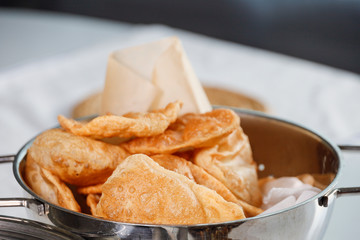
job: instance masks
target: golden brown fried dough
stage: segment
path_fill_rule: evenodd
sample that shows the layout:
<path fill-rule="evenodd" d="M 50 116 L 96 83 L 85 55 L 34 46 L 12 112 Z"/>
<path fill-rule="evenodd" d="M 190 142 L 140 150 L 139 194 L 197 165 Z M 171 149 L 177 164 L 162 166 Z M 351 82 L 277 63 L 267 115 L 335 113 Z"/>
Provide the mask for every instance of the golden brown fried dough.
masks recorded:
<path fill-rule="evenodd" d="M 100 199 L 101 195 L 99 194 L 88 194 L 86 200 L 86 204 L 90 207 L 90 211 L 92 215 L 95 215 L 97 205 Z"/>
<path fill-rule="evenodd" d="M 224 184 L 223 184 L 213 177 L 206 172 L 205 170 L 189 161 L 173 155 L 160 154 L 158 155 L 154 155 L 150 157 L 161 166 L 169 170 L 176 172 L 185 176 L 191 180 L 195 181 L 196 183 L 207 187 L 215 191 L 225 199 L 225 200 L 236 203 L 237 199 Z"/>
<path fill-rule="evenodd" d="M 212 147 L 200 149 L 195 155 L 193 161 L 195 164 L 201 167 L 225 185 L 235 196 L 251 205 L 258 207 L 262 204 L 262 197 L 258 186 L 256 164 L 253 160 L 250 145 L 247 137 L 243 132 L 239 125 L 239 127 L 226 137 L 222 139 L 219 143 Z"/>
<path fill-rule="evenodd" d="M 245 218 L 241 207 L 233 203 L 226 201 L 214 191 L 195 183 L 184 176 L 174 172 L 165 169 L 155 162 L 149 157 L 143 154 L 136 154 L 129 157 L 119 165 L 103 186 L 103 190 L 102 195 L 96 209 L 96 216 L 124 222 L 160 224 L 193 224 L 223 222 Z"/>
<path fill-rule="evenodd" d="M 331 173 L 327 173 L 325 174 L 302 174 L 297 176 L 297 178 L 303 182 L 303 183 L 311 185 L 322 190 L 324 190 L 333 180 L 335 176 L 335 175 Z"/>
<path fill-rule="evenodd" d="M 165 108 L 147 113 L 129 113 L 122 116 L 112 115 L 110 114 L 97 117 L 87 123 L 78 122 L 72 119 L 68 119 L 61 115 L 58 116 L 58 120 L 61 126 L 66 130 L 76 135 L 89 137 L 98 139 L 114 137 L 126 138 L 135 136 L 138 137 L 144 137 L 157 135 L 164 132 L 169 125 L 171 123 L 175 121 L 180 111 L 182 103 L 179 101 L 173 103 L 169 103 Z"/>
<path fill-rule="evenodd" d="M 246 216 L 249 217 L 255 216 L 263 212 L 261 209 L 246 203 L 236 198 L 235 196 L 225 185 L 209 174 L 203 169 L 189 161 L 177 156 L 165 154 L 160 154 L 151 156 L 151 158 L 161 166 L 169 170 L 174 171 L 185 176 L 199 184 L 209 188 L 215 191 L 227 201 L 232 202 L 238 204 L 243 207 Z"/>
<path fill-rule="evenodd" d="M 54 204 L 77 212 L 81 211 L 80 207 L 76 201 L 70 189 L 56 176 L 50 172 L 44 169 L 41 169 L 39 165 L 28 155 L 27 157 L 25 169 L 25 181 L 34 192 L 42 198 L 47 201 Z"/>
<path fill-rule="evenodd" d="M 305 184 L 307 184 L 313 186 L 315 182 L 315 180 L 313 176 L 309 174 L 303 174 L 296 176 L 296 177 Z"/>
<path fill-rule="evenodd" d="M 128 156 L 128 153 L 120 147 L 89 138 L 74 135 L 61 129 L 50 129 L 37 136 L 27 153 L 42 167 L 55 174 L 64 182 L 79 186 L 86 186 L 104 183 L 119 163 Z"/>
<path fill-rule="evenodd" d="M 276 179 L 272 176 L 266 176 L 268 177 L 264 177 L 260 179 L 258 179 L 258 185 L 261 192 L 264 192 L 265 190 L 265 186 L 270 182 L 275 180 Z"/>
<path fill-rule="evenodd" d="M 193 174 L 192 163 L 180 157 L 168 154 L 157 154 L 159 155 L 154 155 L 150 156 L 153 160 L 166 169 L 170 170 L 185 176 L 191 180 L 195 181 Z"/>
<path fill-rule="evenodd" d="M 85 195 L 92 194 L 101 194 L 102 190 L 102 185 L 104 184 L 96 184 L 98 185 L 94 185 L 85 187 L 79 187 L 77 190 L 78 193 L 81 194 Z"/>
<path fill-rule="evenodd" d="M 263 213 L 264 209 L 263 211 L 261 208 L 251 205 L 246 202 L 242 200 L 238 199 L 237 205 L 238 203 L 243 209 L 246 216 L 247 217 L 253 217 L 258 215 L 262 213 Z"/>
<path fill-rule="evenodd" d="M 233 131 L 240 123 L 239 117 L 236 113 L 229 109 L 217 109 L 210 112 L 202 114 L 186 114 L 178 118 L 176 122 L 170 125 L 168 129 L 163 133 L 152 137 L 136 138 L 120 145 L 125 148 L 131 153 L 143 153 L 149 155 L 163 153 L 173 153 L 177 151 L 192 148 L 210 146 L 214 145 L 219 139 Z"/>

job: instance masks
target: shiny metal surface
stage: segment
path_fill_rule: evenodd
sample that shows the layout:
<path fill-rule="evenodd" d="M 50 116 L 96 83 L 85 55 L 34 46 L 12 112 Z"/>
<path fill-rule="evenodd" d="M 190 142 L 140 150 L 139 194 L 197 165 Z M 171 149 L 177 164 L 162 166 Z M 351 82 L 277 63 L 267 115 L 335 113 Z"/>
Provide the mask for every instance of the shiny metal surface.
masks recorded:
<path fill-rule="evenodd" d="M 13 239 L 22 240 L 38 240 L 42 239 L 61 240 L 79 240 L 84 239 L 79 236 L 63 230 L 57 227 L 37 222 L 30 220 L 10 217 L 6 216 L 0 216 L 0 239 L 5 240 L 15 240 Z"/>
<path fill-rule="evenodd" d="M 35 199 L 30 198 L 4 198 L 0 199 L 0 207 L 24 207 L 29 209 L 35 212 L 40 216 L 46 215 L 46 205 L 40 201 Z"/>
<path fill-rule="evenodd" d="M 0 163 L 2 163 L 13 162 L 15 159 L 15 155 L 6 155 L 4 156 L 0 156 Z"/>
<path fill-rule="evenodd" d="M 360 146 L 352 145 L 339 145 L 339 148 L 342 150 L 351 150 L 360 151 Z"/>
<path fill-rule="evenodd" d="M 305 173 L 324 174 L 334 174 L 335 178 L 323 191 L 314 197 L 292 207 L 270 214 L 262 215 L 242 220 L 217 224 L 207 224 L 183 226 L 149 225 L 130 224 L 104 220 L 87 215 L 78 213 L 56 206 L 41 199 L 34 193 L 28 187 L 22 178 L 22 174 L 27 148 L 32 144 L 31 140 L 17 153 L 13 166 L 14 174 L 17 181 L 32 197 L 28 201 L 36 199 L 44 205 L 45 213 L 41 218 L 63 229 L 68 230 L 90 239 L 233 239 L 321 239 L 323 235 L 334 206 L 334 201 L 338 195 L 344 194 L 348 191 L 359 194 L 359 188 L 336 188 L 337 177 L 341 170 L 341 154 L 339 148 L 315 133 L 301 126 L 262 114 L 248 111 L 241 111 L 235 109 L 241 118 L 241 125 L 248 136 L 253 150 L 254 157 L 258 164 L 263 166 L 264 170 L 258 173 L 260 177 L 271 175 L 276 177 L 285 176 L 293 176 Z"/>

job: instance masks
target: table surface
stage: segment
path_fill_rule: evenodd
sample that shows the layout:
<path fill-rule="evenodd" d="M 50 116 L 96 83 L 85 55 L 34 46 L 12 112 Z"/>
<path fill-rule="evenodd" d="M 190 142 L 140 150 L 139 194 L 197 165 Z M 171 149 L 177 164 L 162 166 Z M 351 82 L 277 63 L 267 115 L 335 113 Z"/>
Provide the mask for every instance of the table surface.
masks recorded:
<path fill-rule="evenodd" d="M 32 11 L 18 11 L 0 8 L 0 110 L 2 114 L 0 118 L 0 153 L 4 155 L 16 153 L 23 144 L 39 132 L 56 124 L 56 115 L 61 114 L 70 116 L 72 107 L 91 94 L 102 89 L 106 71 L 107 57 L 111 51 L 176 35 L 182 40 L 186 52 L 198 76 L 204 84 L 236 90 L 259 99 L 270 109 L 270 114 L 299 123 L 314 130 L 337 144 L 360 144 L 360 113 L 358 105 L 360 101 L 360 76 L 352 73 L 310 62 L 207 37 L 159 25 L 139 25 L 115 22 L 69 15 Z M 338 198 L 324 239 L 353 238 L 360 235 L 360 209 L 358 196 Z M 11 164 L 3 164 L 0 168 L 0 198 L 22 197 L 23 192 L 14 179 Z M 360 186 L 360 177 L 357 173 L 360 168 L 359 154 L 344 153 L 345 164 L 344 173 L 339 180 L 338 186 Z M 25 208 L 0 208 L 0 214 L 27 218 Z"/>

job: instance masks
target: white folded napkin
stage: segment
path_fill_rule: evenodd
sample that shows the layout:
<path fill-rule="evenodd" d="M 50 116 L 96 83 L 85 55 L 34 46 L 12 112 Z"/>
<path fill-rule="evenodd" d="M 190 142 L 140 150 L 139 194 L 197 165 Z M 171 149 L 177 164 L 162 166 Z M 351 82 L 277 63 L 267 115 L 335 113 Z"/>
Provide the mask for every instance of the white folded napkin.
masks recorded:
<path fill-rule="evenodd" d="M 262 207 L 265 211 L 261 214 L 274 212 L 283 209 L 290 207 L 296 204 L 304 201 L 318 194 L 321 190 L 312 186 L 308 184 L 305 184 L 296 177 L 280 177 L 282 178 L 275 179 L 266 183 L 263 188 L 263 205 Z"/>
<path fill-rule="evenodd" d="M 115 51 L 110 54 L 108 61 L 106 77 L 104 89 L 102 96 L 101 112 L 104 114 L 109 112 L 120 115 L 130 112 L 143 112 L 156 109 L 163 108 L 170 102 L 181 100 L 183 104 L 180 114 L 192 112 L 199 113 L 210 111 L 211 107 L 210 103 L 192 67 L 182 46 L 180 39 L 176 37 L 169 37 L 157 41 L 143 44 Z"/>

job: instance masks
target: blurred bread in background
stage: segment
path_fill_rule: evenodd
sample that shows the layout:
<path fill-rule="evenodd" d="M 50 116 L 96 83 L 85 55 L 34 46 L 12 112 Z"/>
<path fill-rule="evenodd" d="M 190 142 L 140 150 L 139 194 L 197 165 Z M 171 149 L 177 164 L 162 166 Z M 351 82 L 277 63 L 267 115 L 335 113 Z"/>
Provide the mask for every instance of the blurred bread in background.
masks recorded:
<path fill-rule="evenodd" d="M 258 111 L 264 112 L 268 111 L 267 107 L 260 101 L 254 98 L 238 92 L 231 91 L 226 89 L 218 88 L 214 87 L 204 86 L 205 92 L 209 100 L 212 105 L 217 105 L 233 107 Z M 77 104 L 72 110 L 72 117 L 77 118 L 97 114 L 99 114 L 101 105 L 101 92 L 97 92 L 89 96 L 82 101 Z"/>

